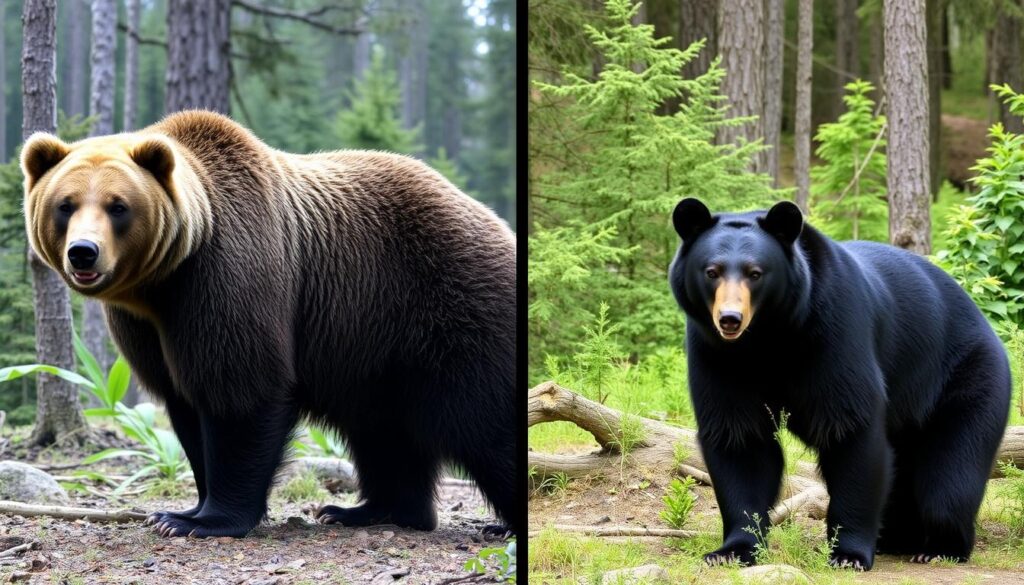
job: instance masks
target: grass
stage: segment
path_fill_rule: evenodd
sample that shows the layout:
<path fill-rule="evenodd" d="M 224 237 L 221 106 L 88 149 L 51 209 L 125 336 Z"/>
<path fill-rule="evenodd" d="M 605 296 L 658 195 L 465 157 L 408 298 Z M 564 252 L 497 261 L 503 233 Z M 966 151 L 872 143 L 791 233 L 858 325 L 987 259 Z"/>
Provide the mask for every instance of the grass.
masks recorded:
<path fill-rule="evenodd" d="M 276 495 L 289 502 L 318 501 L 323 500 L 329 495 L 322 486 L 320 481 L 313 472 L 307 470 L 291 478 L 282 486 L 275 491 Z"/>

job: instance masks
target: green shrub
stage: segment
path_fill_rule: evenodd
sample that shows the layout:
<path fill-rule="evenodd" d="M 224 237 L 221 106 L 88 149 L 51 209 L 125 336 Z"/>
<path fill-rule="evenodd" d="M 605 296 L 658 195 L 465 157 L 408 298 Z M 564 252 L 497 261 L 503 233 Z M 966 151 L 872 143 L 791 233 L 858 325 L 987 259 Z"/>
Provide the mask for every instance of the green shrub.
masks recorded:
<path fill-rule="evenodd" d="M 33 404 L 25 404 L 17 407 L 7 414 L 7 424 L 14 426 L 21 426 L 34 424 L 35 419 L 36 409 Z"/>
<path fill-rule="evenodd" d="M 696 498 L 692 490 L 696 485 L 694 478 L 688 476 L 683 480 L 674 478 L 668 488 L 667 493 L 662 499 L 666 507 L 661 511 L 660 516 L 671 527 L 677 529 L 683 529 L 690 517 Z"/>

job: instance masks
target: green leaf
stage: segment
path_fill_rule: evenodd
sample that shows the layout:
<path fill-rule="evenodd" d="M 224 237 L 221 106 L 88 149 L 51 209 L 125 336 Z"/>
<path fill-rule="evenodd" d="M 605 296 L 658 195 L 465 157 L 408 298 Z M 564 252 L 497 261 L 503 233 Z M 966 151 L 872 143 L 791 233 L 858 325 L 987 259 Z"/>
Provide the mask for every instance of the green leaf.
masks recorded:
<path fill-rule="evenodd" d="M 53 375 L 73 383 L 84 386 L 91 389 L 95 387 L 93 382 L 74 372 L 53 366 L 41 364 L 34 364 L 30 365 L 14 366 L 0 369 L 0 382 L 10 381 L 34 373 L 45 373 Z"/>
<path fill-rule="evenodd" d="M 116 415 L 117 413 L 114 409 L 104 407 L 100 408 L 95 408 L 85 409 L 84 412 L 85 416 L 90 417 L 111 417 Z"/>
<path fill-rule="evenodd" d="M 147 457 L 148 454 L 138 450 L 119 448 L 109 448 L 83 459 L 83 464 L 88 464 L 115 457 Z"/>
<path fill-rule="evenodd" d="M 87 348 L 77 332 L 73 330 L 73 342 L 74 350 L 79 361 L 86 374 L 92 381 L 96 389 L 103 389 L 105 385 L 105 378 L 97 360 Z"/>
<path fill-rule="evenodd" d="M 109 405 L 112 406 L 113 404 L 122 400 L 128 388 L 130 379 L 131 372 L 127 362 L 123 356 L 119 356 L 111 367 L 107 380 L 107 391 L 110 401 Z"/>

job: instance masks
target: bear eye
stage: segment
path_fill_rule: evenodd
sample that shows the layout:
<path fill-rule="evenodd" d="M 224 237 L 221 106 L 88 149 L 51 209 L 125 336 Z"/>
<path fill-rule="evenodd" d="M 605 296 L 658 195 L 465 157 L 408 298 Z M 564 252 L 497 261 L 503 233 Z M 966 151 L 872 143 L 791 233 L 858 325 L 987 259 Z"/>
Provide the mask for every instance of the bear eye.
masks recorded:
<path fill-rule="evenodd" d="M 759 280 L 762 276 L 762 272 L 759 270 L 754 269 L 756 270 L 751 270 L 748 275 L 749 279 L 754 281 Z"/>
<path fill-rule="evenodd" d="M 126 206 L 119 203 L 115 203 L 110 206 L 108 210 L 111 215 L 116 216 L 120 216 L 127 212 L 128 210 Z"/>
<path fill-rule="evenodd" d="M 73 211 L 73 206 L 68 202 L 63 202 L 58 206 L 58 210 L 62 213 L 68 214 Z"/>
<path fill-rule="evenodd" d="M 706 271 L 706 276 L 710 279 L 716 279 L 719 277 L 719 273 L 717 269 L 713 268 L 708 268 Z"/>

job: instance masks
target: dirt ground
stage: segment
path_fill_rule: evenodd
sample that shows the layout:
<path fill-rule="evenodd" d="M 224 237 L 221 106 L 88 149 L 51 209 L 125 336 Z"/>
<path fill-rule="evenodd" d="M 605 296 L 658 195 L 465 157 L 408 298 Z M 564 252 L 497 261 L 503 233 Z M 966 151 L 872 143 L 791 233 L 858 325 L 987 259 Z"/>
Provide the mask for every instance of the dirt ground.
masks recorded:
<path fill-rule="evenodd" d="M 671 469 L 632 469 L 628 465 L 601 478 L 581 478 L 572 480 L 564 490 L 551 493 L 536 490 L 531 495 L 528 507 L 530 532 L 553 524 L 667 528 L 659 516 L 663 506 L 661 498 L 672 477 Z M 882 583 L 954 585 L 986 584 L 1003 585 L 1024 583 L 1024 566 L 1013 566 L 1014 562 L 1000 563 L 997 547 L 987 539 L 1005 532 L 1005 527 L 987 523 L 979 533 L 974 559 L 966 564 L 913 564 L 906 558 L 879 555 L 871 572 L 853 574 L 856 583 Z M 711 487 L 699 486 L 695 488 L 697 498 L 688 528 L 702 532 L 717 531 L 718 507 Z M 605 537 L 612 541 L 642 542 L 648 547 L 654 562 L 664 558 L 663 568 L 670 569 L 673 557 L 684 553 L 671 545 L 668 539 L 652 537 Z M 731 582 L 732 578 L 723 569 L 701 568 L 692 578 L 692 583 Z M 986 565 L 1010 566 L 1000 569 L 977 565 L 975 559 L 985 554 Z M 798 522 L 819 522 L 798 515 Z M 816 582 L 813 573 L 810 581 Z"/>
<path fill-rule="evenodd" d="M 0 559 L 0 584 L 19 578 L 28 583 L 83 584 L 100 583 L 257 585 L 371 583 L 434 584 L 470 574 L 462 566 L 484 547 L 504 546 L 501 541 L 486 541 L 480 532 L 483 525 L 497 523 L 480 494 L 472 485 L 457 484 L 440 486 L 438 499 L 439 527 L 435 532 L 417 532 L 390 526 L 357 529 L 313 524 L 309 513 L 312 507 L 272 500 L 269 520 L 243 539 L 222 538 L 214 539 L 162 538 L 140 523 L 108 524 L 37 517 L 27 518 L 0 515 L 0 551 L 34 540 L 38 547 L 13 559 Z M 194 504 L 194 496 L 174 501 L 146 501 L 143 511 L 189 508 Z M 118 505 L 72 495 L 71 505 L 119 509 Z M 466 582 L 493 582 L 492 577 L 483 577 Z M 335 497 L 323 503 L 339 503 Z"/>

